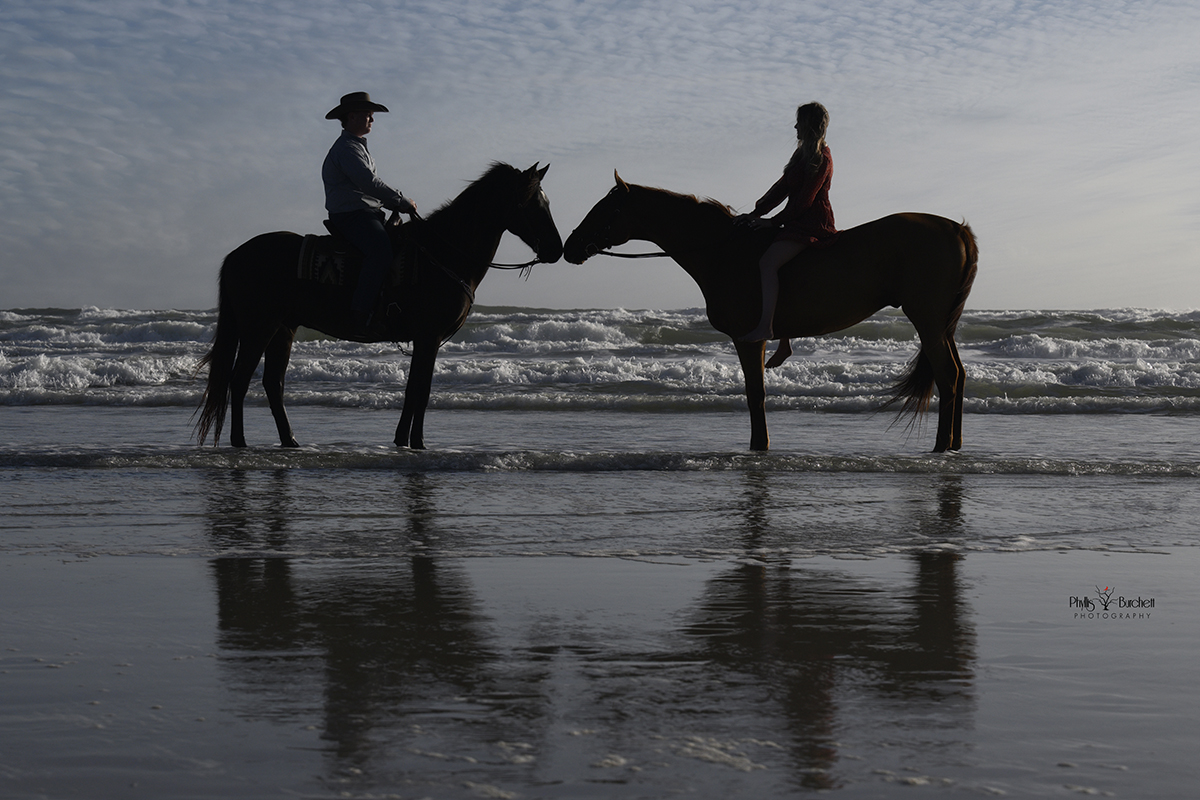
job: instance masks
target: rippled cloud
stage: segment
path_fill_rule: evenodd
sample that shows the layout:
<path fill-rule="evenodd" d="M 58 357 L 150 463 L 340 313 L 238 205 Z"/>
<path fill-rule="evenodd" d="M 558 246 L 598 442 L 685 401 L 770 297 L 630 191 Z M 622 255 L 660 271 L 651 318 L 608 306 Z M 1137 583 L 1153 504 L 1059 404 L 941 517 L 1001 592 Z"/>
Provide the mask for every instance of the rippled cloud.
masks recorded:
<path fill-rule="evenodd" d="M 980 237 L 983 257 L 973 307 L 1200 306 L 1199 155 L 1192 143 L 1200 116 L 1200 8 L 1189 2 L 789 2 L 469 2 L 340 3 L 203 0 L 8 0 L 0 10 L 0 237 L 6 281 L 2 306 L 210 307 L 220 258 L 251 235 L 268 230 L 320 231 L 323 212 L 319 165 L 338 128 L 322 116 L 347 91 L 366 90 L 393 110 L 379 117 L 370 141 L 382 175 L 429 210 L 452 197 L 492 161 L 553 163 L 545 185 L 564 237 L 611 184 L 614 167 L 628 180 L 706 195 L 745 209 L 772 183 L 791 149 L 791 113 L 798 102 L 817 98 L 829 106 L 836 171 L 832 197 L 839 226 L 854 225 L 893 211 L 923 210 L 969 221 Z M 528 283 L 507 275 L 491 276 L 479 293 L 483 303 L 568 307 L 588 305 L 682 307 L 700 303 L 699 292 L 672 263 L 612 264 L 540 266 Z M 520 243 L 505 241 L 501 255 L 524 256 Z"/>

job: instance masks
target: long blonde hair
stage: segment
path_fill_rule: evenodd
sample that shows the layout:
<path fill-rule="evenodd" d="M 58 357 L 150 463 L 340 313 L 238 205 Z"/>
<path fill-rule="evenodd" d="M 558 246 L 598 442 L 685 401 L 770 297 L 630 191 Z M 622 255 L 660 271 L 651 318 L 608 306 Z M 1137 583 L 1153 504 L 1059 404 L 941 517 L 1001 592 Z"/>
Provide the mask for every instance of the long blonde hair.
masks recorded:
<path fill-rule="evenodd" d="M 798 145 L 788 164 L 788 170 L 799 165 L 807 174 L 813 174 L 822 168 L 824 164 L 825 137 L 829 119 L 828 111 L 821 103 L 813 101 L 797 107 L 796 116 Z"/>

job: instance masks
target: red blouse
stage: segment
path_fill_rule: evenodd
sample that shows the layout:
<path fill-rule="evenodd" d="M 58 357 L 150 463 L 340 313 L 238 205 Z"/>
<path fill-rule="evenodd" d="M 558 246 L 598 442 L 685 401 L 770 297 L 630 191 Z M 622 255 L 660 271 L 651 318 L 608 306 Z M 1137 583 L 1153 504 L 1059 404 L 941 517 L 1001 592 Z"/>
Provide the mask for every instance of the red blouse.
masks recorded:
<path fill-rule="evenodd" d="M 837 234 L 831 205 L 828 196 L 832 175 L 832 161 L 830 151 L 827 145 L 823 148 L 823 166 L 814 174 L 808 174 L 800 164 L 785 170 L 783 175 L 755 205 L 754 213 L 760 216 L 770 211 L 786 199 L 786 204 L 781 212 L 772 218 L 780 228 L 775 240 L 786 239 L 810 244 L 818 242 L 828 245 Z"/>

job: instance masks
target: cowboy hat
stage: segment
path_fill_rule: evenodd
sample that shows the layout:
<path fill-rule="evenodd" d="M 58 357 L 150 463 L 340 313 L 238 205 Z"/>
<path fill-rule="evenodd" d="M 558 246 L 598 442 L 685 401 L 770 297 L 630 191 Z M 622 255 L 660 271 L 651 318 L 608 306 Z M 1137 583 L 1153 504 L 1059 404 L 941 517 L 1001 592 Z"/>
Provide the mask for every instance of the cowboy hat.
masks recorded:
<path fill-rule="evenodd" d="M 325 120 L 340 119 L 344 114 L 355 111 L 368 111 L 389 112 L 385 106 L 372 102 L 368 92 L 352 92 L 341 97 L 339 105 L 325 115 Z"/>

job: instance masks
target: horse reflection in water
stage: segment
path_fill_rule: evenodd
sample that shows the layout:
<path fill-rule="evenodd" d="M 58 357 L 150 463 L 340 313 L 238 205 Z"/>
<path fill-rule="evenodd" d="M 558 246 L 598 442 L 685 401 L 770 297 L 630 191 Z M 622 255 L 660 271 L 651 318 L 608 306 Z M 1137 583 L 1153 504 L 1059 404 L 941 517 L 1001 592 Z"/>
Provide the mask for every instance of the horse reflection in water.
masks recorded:
<path fill-rule="evenodd" d="M 329 742 L 332 775 L 363 774 L 363 788 L 402 782 L 418 793 L 471 780 L 517 788 L 544 785 L 556 767 L 582 784 L 595 779 L 594 757 L 578 758 L 579 749 L 621 746 L 640 763 L 625 779 L 642 785 L 707 780 L 735 789 L 744 775 L 688 748 L 692 739 L 773 740 L 779 746 L 750 753 L 745 768 L 795 789 L 829 789 L 859 778 L 842 751 L 871 743 L 925 724 L 922 736 L 953 739 L 972 726 L 974 634 L 957 572 L 960 557 L 947 551 L 913 554 L 911 577 L 889 582 L 857 572 L 761 555 L 804 543 L 806 531 L 783 531 L 773 525 L 772 483 L 795 477 L 748 471 L 739 508 L 741 528 L 731 533 L 758 562 L 732 565 L 704 583 L 699 599 L 646 640 L 578 626 L 555 607 L 534 609 L 515 639 L 505 638 L 460 559 L 411 554 L 415 551 L 470 552 L 478 545 L 454 534 L 455 484 L 439 474 L 398 475 L 402 522 L 397 530 L 370 532 L 349 525 L 328 540 L 291 527 L 309 496 L 292 472 L 213 476 L 210 531 L 213 544 L 232 553 L 213 560 L 225 681 L 246 699 L 239 715 L 290 722 L 311 719 L 313 698 L 320 698 L 321 736 Z M 917 511 L 895 523 L 938 541 L 952 540 L 962 528 L 960 479 L 936 476 L 904 504 Z M 302 557 L 243 557 L 264 549 L 286 552 L 300 547 Z M 527 748 L 517 760 L 496 753 L 507 741 Z M 564 728 L 591 732 L 564 745 Z M 344 558 L 338 550 L 376 556 Z M 430 757 L 433 746 L 454 758 Z"/>
<path fill-rule="evenodd" d="M 269 720 L 310 715 L 313 698 L 321 698 L 321 732 L 336 759 L 335 771 L 364 768 L 384 755 L 378 749 L 376 734 L 401 735 L 410 728 L 404 711 L 457 704 L 450 698 L 490 694 L 495 657 L 465 575 L 453 564 L 422 556 L 388 558 L 386 566 L 333 556 L 301 563 L 292 557 L 218 557 L 211 562 L 218 598 L 218 642 L 227 654 L 247 654 L 225 660 L 227 683 L 251 701 L 243 713 Z M 263 486 L 252 486 L 262 475 L 213 476 L 211 539 L 219 546 L 238 552 L 283 547 L 298 505 L 307 502 L 301 489 L 291 486 L 291 471 L 281 469 Z M 423 545 L 431 501 L 424 474 L 400 476 L 409 511 L 409 529 L 395 535 L 416 547 Z M 487 741 L 513 739 L 518 735 L 505 713 L 471 727 L 482 749 Z"/>

